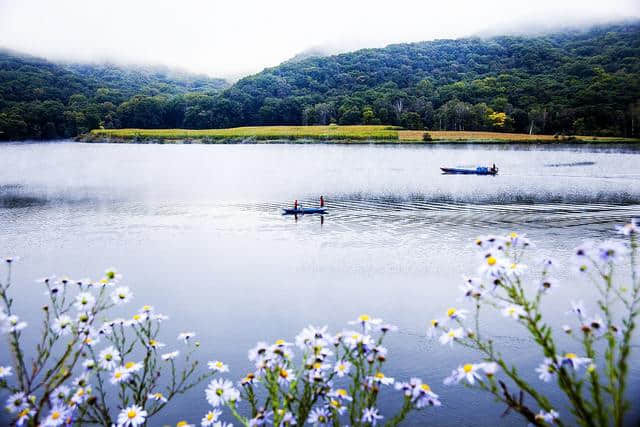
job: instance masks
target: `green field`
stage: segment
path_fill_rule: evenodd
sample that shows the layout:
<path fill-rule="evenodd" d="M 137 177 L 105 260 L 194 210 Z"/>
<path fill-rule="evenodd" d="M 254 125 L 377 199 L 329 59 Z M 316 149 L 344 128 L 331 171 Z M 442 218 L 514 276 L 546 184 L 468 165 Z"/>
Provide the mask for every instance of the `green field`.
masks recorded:
<path fill-rule="evenodd" d="M 273 140 L 284 139 L 299 140 L 303 139 L 318 140 L 399 140 L 398 130 L 390 126 L 370 126 L 364 125 L 348 126 L 327 125 L 329 126 L 267 126 L 196 130 L 184 129 L 99 129 L 91 131 L 91 136 L 121 139 L 143 139 L 180 140 L 189 139 L 204 140 L 208 139 L 215 140 L 225 140 L 254 138 L 260 140 Z"/>
<path fill-rule="evenodd" d="M 263 126 L 197 130 L 187 129 L 96 129 L 79 139 L 88 142 L 140 142 L 175 143 L 188 142 L 211 143 L 235 143 L 257 141 L 271 141 L 278 142 L 285 141 L 312 142 L 316 141 L 359 142 L 422 143 L 425 131 L 407 130 L 385 125 L 357 125 L 351 126 L 329 125 L 327 126 Z M 630 143 L 638 143 L 640 140 L 615 137 L 575 136 L 534 135 L 496 132 L 452 131 L 428 131 L 432 138 L 432 143 L 550 143 L 559 142 L 582 143 L 609 143 L 613 142 Z"/>

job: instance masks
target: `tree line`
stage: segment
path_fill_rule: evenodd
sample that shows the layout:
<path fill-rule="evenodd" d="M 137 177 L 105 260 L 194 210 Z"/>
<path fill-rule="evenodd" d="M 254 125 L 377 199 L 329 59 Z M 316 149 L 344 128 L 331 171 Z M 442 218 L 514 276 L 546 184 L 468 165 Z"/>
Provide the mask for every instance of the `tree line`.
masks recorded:
<path fill-rule="evenodd" d="M 413 129 L 446 130 L 491 130 L 551 134 L 591 134 L 605 136 L 640 136 L 640 23 L 635 22 L 531 37 L 503 36 L 486 39 L 472 38 L 392 45 L 378 49 L 366 49 L 338 55 L 293 60 L 244 78 L 227 88 L 216 79 L 160 80 L 126 71 L 101 73 L 94 67 L 84 71 L 81 66 L 67 67 L 46 63 L 11 68 L 15 59 L 0 56 L 0 139 L 70 137 L 96 127 L 183 128 L 201 129 L 253 125 L 360 124 L 387 124 Z M 41 77 L 41 68 L 63 70 L 57 80 Z"/>

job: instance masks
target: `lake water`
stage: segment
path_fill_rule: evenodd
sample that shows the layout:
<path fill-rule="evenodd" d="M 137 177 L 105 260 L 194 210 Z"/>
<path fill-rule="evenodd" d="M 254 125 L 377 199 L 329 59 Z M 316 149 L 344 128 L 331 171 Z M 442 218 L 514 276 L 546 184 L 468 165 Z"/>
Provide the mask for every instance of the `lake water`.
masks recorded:
<path fill-rule="evenodd" d="M 564 146 L 528 147 L 524 146 L 222 145 L 124 145 L 57 143 L 0 144 L 0 253 L 22 257 L 13 269 L 18 310 L 34 327 L 44 296 L 34 279 L 52 273 L 74 277 L 96 277 L 108 266 L 116 266 L 136 295 L 131 311 L 148 302 L 172 318 L 164 327 L 163 341 L 179 348 L 174 337 L 183 330 L 195 330 L 202 345 L 201 358 L 223 360 L 231 366 L 232 379 L 239 380 L 251 367 L 245 352 L 259 340 L 291 339 L 306 325 L 328 325 L 335 333 L 360 313 L 370 313 L 397 325 L 401 330 L 389 338 L 388 375 L 402 379 L 420 375 L 440 395 L 444 407 L 415 413 L 407 424 L 457 425 L 525 425 L 521 418 L 501 416 L 503 409 L 486 395 L 457 386 L 444 387 L 441 380 L 461 362 L 478 360 L 463 349 L 443 347 L 426 337 L 427 322 L 458 302 L 462 274 L 475 272 L 478 257 L 469 242 L 479 234 L 515 232 L 526 233 L 536 244 L 536 254 L 551 256 L 567 267 L 558 270 L 561 286 L 546 302 L 545 311 L 557 328 L 570 320 L 565 314 L 571 299 L 593 300 L 594 290 L 574 280 L 568 269 L 570 250 L 586 239 L 613 237 L 614 226 L 640 214 L 640 149 L 628 146 L 576 148 Z M 543 358 L 520 329 L 497 314 L 482 321 L 508 357 L 523 367 L 522 371 L 554 399 L 554 387 L 540 383 L 532 370 Z M 204 385 L 166 410 L 162 423 L 174 423 L 182 418 L 198 423 L 206 408 Z M 496 163 L 501 170 L 498 176 L 442 176 L 438 167 Z M 330 212 L 326 216 L 283 217 L 280 212 L 297 198 L 306 207 L 314 206 L 323 194 Z M 640 368 L 632 363 L 631 394 L 640 392 Z M 389 390 L 380 403 L 383 408 L 394 407 L 401 397 Z M 0 362 L 7 362 L 7 348 L 0 349 Z M 566 340 L 567 350 L 581 350 Z"/>

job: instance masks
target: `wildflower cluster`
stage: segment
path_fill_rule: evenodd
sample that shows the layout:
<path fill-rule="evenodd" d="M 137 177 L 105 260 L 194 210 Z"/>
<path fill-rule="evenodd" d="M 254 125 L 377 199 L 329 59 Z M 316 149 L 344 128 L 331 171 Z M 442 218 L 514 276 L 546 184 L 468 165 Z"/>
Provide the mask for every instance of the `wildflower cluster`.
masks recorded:
<path fill-rule="evenodd" d="M 174 362 L 180 351 L 163 354 L 159 352 L 165 345 L 158 340 L 160 324 L 169 317 L 155 311 L 152 306 L 145 305 L 127 319 L 119 318 L 99 323 L 113 307 L 126 304 L 132 300 L 133 292 L 121 282 L 122 277 L 113 269 L 108 269 L 100 280 L 46 277 L 37 281 L 44 289 L 49 302 L 43 308 L 42 335 L 30 360 L 21 339 L 27 325 L 14 311 L 14 304 L 8 293 L 11 286 L 11 266 L 15 259 L 6 259 L 7 279 L 0 286 L 0 328 L 8 337 L 15 362 L 13 366 L 0 366 L 0 389 L 9 392 L 5 407 L 16 425 L 56 426 L 87 423 L 108 426 L 135 426 L 142 425 L 165 406 L 171 398 L 186 391 L 213 374 L 207 373 L 196 377 L 197 361 L 191 361 L 191 355 L 197 346 L 188 344 L 183 368 L 178 370 Z M 159 382 L 161 377 L 168 378 L 168 384 Z"/>
<path fill-rule="evenodd" d="M 591 283 L 597 292 L 597 300 L 594 308 L 587 310 L 583 303 L 572 301 L 569 312 L 574 318 L 576 325 L 564 325 L 562 331 L 574 338 L 575 347 L 560 352 L 551 327 L 544 322 L 540 307 L 546 297 L 558 287 L 558 281 L 552 274 L 556 266 L 554 261 L 547 259 L 541 261 L 541 275 L 532 285 L 524 279 L 527 266 L 521 263 L 526 250 L 532 243 L 524 236 L 512 233 L 507 236 L 488 236 L 479 238 L 474 242 L 480 252 L 480 266 L 476 277 L 465 277 L 461 296 L 475 308 L 471 316 L 467 309 L 449 308 L 443 317 L 432 320 L 427 334 L 431 336 L 438 335 L 443 346 L 457 344 L 479 351 L 482 362 L 462 364 L 443 381 L 447 385 L 463 383 L 469 387 L 484 390 L 535 425 L 563 424 L 558 411 L 536 386 L 526 381 L 514 366 L 507 364 L 492 339 L 485 336 L 480 329 L 480 314 L 482 309 L 498 312 L 504 317 L 523 327 L 539 347 L 542 354 L 540 366 L 536 370 L 539 380 L 546 382 L 555 381 L 569 401 L 572 414 L 578 424 L 592 426 L 622 425 L 629 405 L 624 396 L 628 378 L 628 360 L 631 348 L 631 339 L 640 305 L 640 283 L 637 264 L 639 226 L 634 221 L 617 229 L 627 240 L 608 240 L 601 243 L 587 243 L 576 249 L 574 256 L 575 272 Z M 625 267 L 625 260 L 630 263 L 630 277 L 621 281 L 622 285 L 614 285 L 614 272 Z M 532 399 L 539 408 L 538 413 L 527 406 L 525 397 Z M 512 393 L 508 387 L 519 389 L 519 393 Z M 598 350 L 602 347 L 604 353 L 598 358 Z M 583 392 L 586 384 L 588 392 Z"/>
<path fill-rule="evenodd" d="M 260 342 L 248 352 L 249 360 L 254 363 L 255 369 L 247 374 L 236 386 L 229 380 L 213 379 L 206 392 L 207 400 L 215 410 L 222 405 L 228 406 L 237 420 L 245 426 L 275 425 L 286 426 L 309 424 L 319 426 L 348 424 L 355 426 L 376 425 L 384 419 L 387 425 L 398 425 L 411 410 L 440 405 L 439 397 L 428 386 L 415 377 L 407 382 L 398 382 L 384 374 L 383 366 L 387 358 L 387 349 L 382 345 L 385 335 L 396 328 L 368 315 L 362 315 L 351 323 L 356 328 L 333 335 L 324 327 L 310 326 L 302 330 L 293 342 L 278 340 L 272 344 Z M 404 396 L 403 408 L 393 417 L 388 418 L 382 415 L 376 405 L 379 394 L 386 388 L 392 389 L 394 385 Z M 250 415 L 244 417 L 239 410 L 239 401 L 245 401 Z M 226 365 L 214 363 L 210 368 L 221 372 L 226 372 Z M 296 348 L 302 352 L 300 363 L 294 363 L 294 352 Z M 210 425 L 205 422 L 210 413 L 202 420 L 202 425 Z M 215 412 L 212 418 L 217 418 L 220 412 Z"/>

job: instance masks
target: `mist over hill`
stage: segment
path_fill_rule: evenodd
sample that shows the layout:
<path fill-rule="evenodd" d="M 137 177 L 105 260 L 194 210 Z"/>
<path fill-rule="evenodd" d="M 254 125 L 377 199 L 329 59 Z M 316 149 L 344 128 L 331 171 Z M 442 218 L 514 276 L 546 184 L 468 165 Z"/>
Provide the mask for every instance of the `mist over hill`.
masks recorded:
<path fill-rule="evenodd" d="M 250 125 L 351 124 L 388 124 L 414 129 L 453 130 L 485 130 L 539 133 L 590 134 L 609 136 L 640 136 L 640 22 L 629 22 L 581 30 L 573 29 L 544 35 L 480 37 L 390 45 L 386 47 L 325 56 L 317 52 L 306 52 L 277 66 L 244 78 L 227 88 L 222 80 L 148 68 L 126 69 L 108 65 L 61 65 L 33 58 L 25 59 L 5 52 L 0 56 L 0 139 L 68 137 L 97 127 L 182 128 L 200 129 Z"/>

